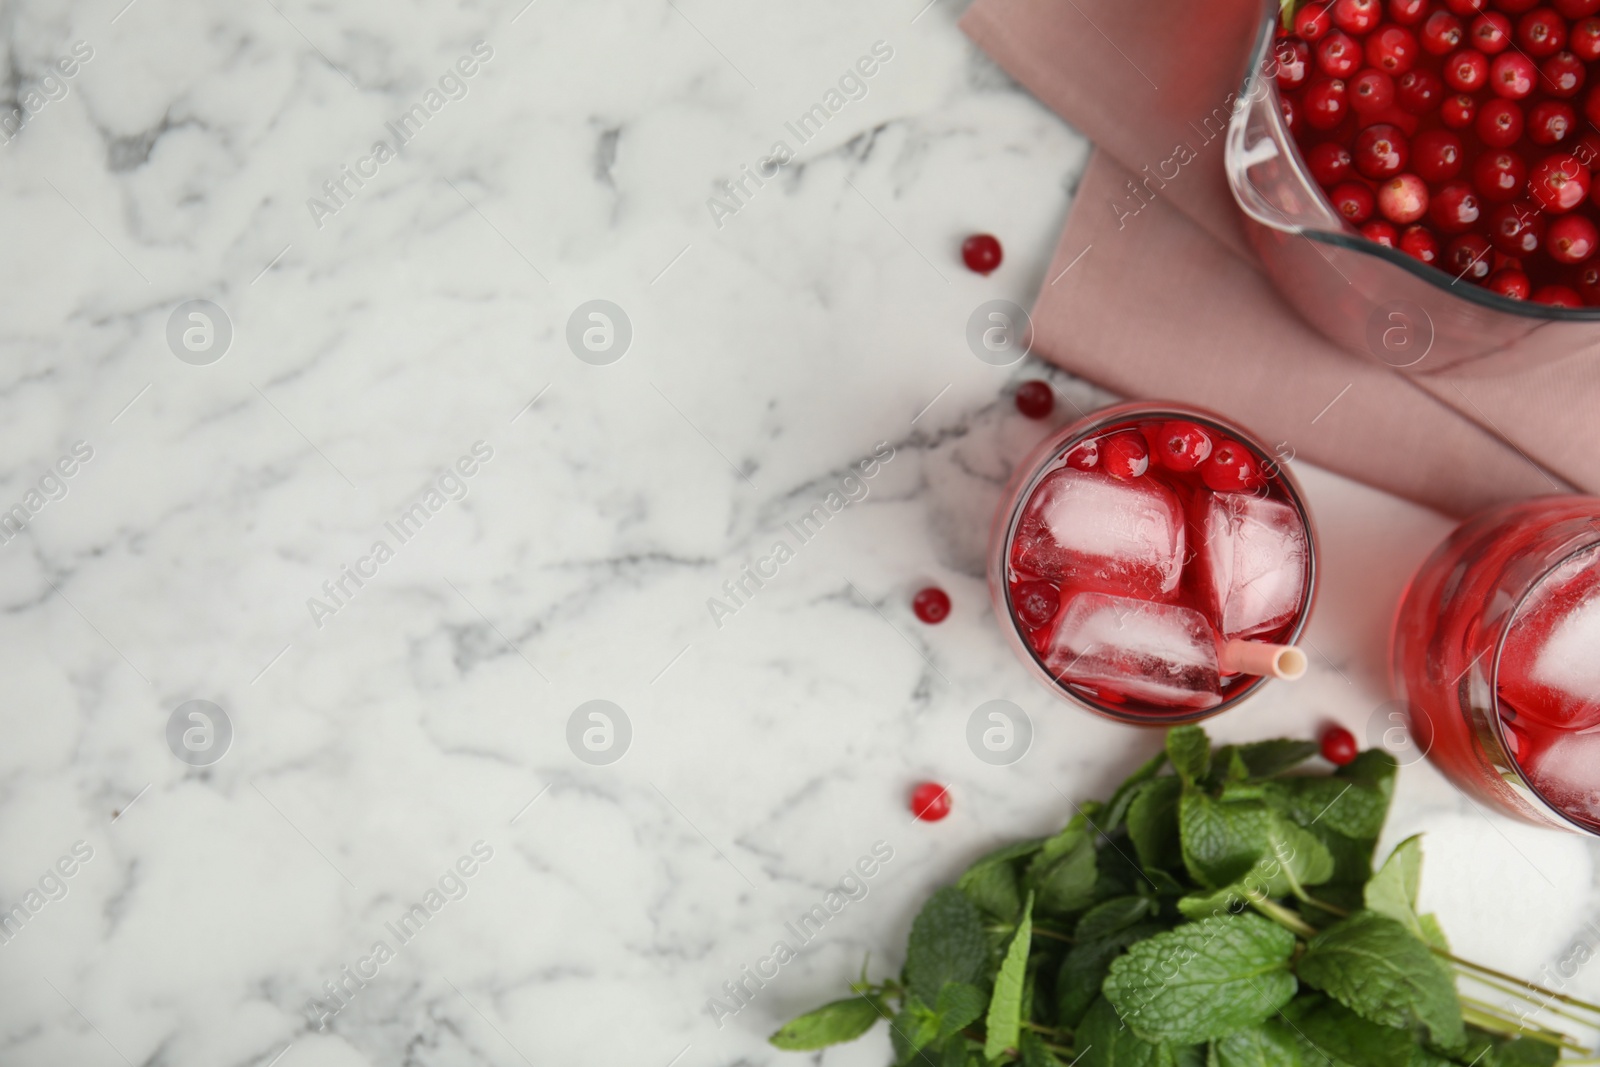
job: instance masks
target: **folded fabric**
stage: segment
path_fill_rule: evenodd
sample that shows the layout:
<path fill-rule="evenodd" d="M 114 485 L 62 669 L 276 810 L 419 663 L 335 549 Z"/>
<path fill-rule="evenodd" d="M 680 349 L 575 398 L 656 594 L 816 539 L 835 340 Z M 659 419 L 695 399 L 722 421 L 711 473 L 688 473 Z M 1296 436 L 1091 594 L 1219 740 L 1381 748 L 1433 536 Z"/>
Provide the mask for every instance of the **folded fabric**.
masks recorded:
<path fill-rule="evenodd" d="M 1600 492 L 1600 352 L 1588 351 L 1514 375 L 1490 378 L 1461 373 L 1406 374 L 1328 342 L 1281 299 L 1248 246 L 1223 172 L 1223 131 L 1265 6 L 1250 0 L 1216 0 L 1199 6 L 1163 0 L 976 0 L 961 20 L 963 30 L 1017 80 L 1097 144 L 1033 310 L 1035 353 L 1125 396 L 1179 399 L 1209 407 L 1246 425 L 1273 448 L 1452 514 L 1463 515 L 1504 500 L 1548 492 Z"/>

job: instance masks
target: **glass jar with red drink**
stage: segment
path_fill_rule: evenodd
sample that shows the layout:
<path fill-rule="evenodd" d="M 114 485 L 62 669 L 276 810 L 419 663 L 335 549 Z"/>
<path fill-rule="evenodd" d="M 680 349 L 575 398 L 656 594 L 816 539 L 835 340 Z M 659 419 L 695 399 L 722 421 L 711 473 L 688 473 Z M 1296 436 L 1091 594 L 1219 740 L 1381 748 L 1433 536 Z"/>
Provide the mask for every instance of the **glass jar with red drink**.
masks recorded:
<path fill-rule="evenodd" d="M 1600 498 L 1552 496 L 1497 507 L 1462 524 L 1427 560 L 1410 583 L 1397 615 L 1392 645 L 1394 678 L 1415 742 L 1445 775 L 1470 795 L 1529 821 L 1600 834 Z"/>
<path fill-rule="evenodd" d="M 1294 646 L 1309 617 L 1315 586 L 1315 535 L 1299 488 L 1277 458 L 1242 429 L 1210 412 L 1176 404 L 1137 402 L 1107 408 L 1053 434 L 1019 465 L 998 510 L 991 536 L 989 578 L 995 610 L 1009 643 L 1039 680 L 1058 694 L 1118 721 L 1163 726 L 1202 719 L 1232 706 L 1256 690 L 1267 673 L 1293 678 L 1305 670 L 1305 656 Z"/>

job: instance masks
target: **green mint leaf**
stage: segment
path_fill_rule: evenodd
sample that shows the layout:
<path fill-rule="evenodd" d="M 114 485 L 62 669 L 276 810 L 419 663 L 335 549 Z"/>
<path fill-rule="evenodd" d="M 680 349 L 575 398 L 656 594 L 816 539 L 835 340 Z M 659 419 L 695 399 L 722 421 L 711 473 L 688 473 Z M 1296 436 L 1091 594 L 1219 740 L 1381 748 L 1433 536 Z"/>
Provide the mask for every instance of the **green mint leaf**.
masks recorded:
<path fill-rule="evenodd" d="M 1430 913 L 1418 916 L 1418 923 L 1422 939 L 1432 948 L 1445 953 L 1451 952 L 1449 943 L 1436 916 Z"/>
<path fill-rule="evenodd" d="M 976 982 L 984 974 L 988 960 L 988 942 L 982 918 L 974 904 L 957 889 L 946 887 L 934 892 L 914 921 L 911 929 L 903 975 L 910 993 L 924 1004 L 935 1002 L 947 982 Z"/>
<path fill-rule="evenodd" d="M 1434 1043 L 1446 1046 L 1458 1045 L 1464 1038 L 1461 1008 L 1452 976 L 1417 935 L 1392 918 L 1369 911 L 1359 911 L 1317 935 L 1309 943 L 1296 968 L 1300 978 L 1372 1022 L 1396 1028 L 1425 1027 Z"/>
<path fill-rule="evenodd" d="M 957 888 L 982 910 L 1007 922 L 1013 922 L 1023 902 L 1015 862 L 1038 852 L 1044 844 L 1044 838 L 1019 842 L 992 852 L 974 863 L 957 881 Z"/>
<path fill-rule="evenodd" d="M 1095 941 L 1114 935 L 1156 913 L 1157 907 L 1154 901 L 1142 896 L 1121 896 L 1098 904 L 1085 913 L 1078 921 L 1073 932 L 1074 940 L 1081 944 Z"/>
<path fill-rule="evenodd" d="M 986 1001 L 982 991 L 970 983 L 957 981 L 946 982 L 940 990 L 935 1007 L 935 1012 L 940 1018 L 939 1039 L 947 1038 L 973 1023 L 984 1014 Z"/>
<path fill-rule="evenodd" d="M 1101 996 L 1102 986 L 1113 961 L 1131 945 L 1168 929 L 1167 925 L 1157 922 L 1139 922 L 1089 939 L 1077 934 L 1077 942 L 1063 957 L 1056 982 L 1057 1004 L 1057 1019 L 1060 1025 L 1070 1028 L 1078 1026 L 1092 1002 Z"/>
<path fill-rule="evenodd" d="M 1044 912 L 1063 913 L 1082 910 L 1094 902 L 1094 891 L 1097 879 L 1097 858 L 1093 841 L 1084 826 L 1088 820 L 1079 815 L 1057 836 L 1046 840 L 1030 864 L 1026 876 L 1026 883 L 1035 893 L 1039 910 Z"/>
<path fill-rule="evenodd" d="M 927 1056 L 918 1056 L 921 1051 L 936 1042 L 939 1036 L 940 1022 L 938 1014 L 914 995 L 908 997 L 900 1012 L 891 1021 L 890 1037 L 897 1064 L 901 1067 L 920 1061 L 924 1066 L 930 1062 Z"/>
<path fill-rule="evenodd" d="M 1287 930 L 1256 915 L 1246 914 L 1202 919 L 1140 941 L 1112 963 L 1103 991 L 1124 1020 L 1143 1036 L 1186 1045 L 1218 1038 L 1267 1019 L 1294 996 L 1298 985 L 1288 966 L 1296 938 Z"/>
<path fill-rule="evenodd" d="M 1104 833 L 1111 834 L 1122 826 L 1134 797 L 1138 794 L 1145 783 L 1155 778 L 1167 761 L 1167 753 L 1163 750 L 1139 767 L 1121 784 L 1108 802 L 1099 821 L 1099 826 Z"/>
<path fill-rule="evenodd" d="M 1490 1067 L 1554 1067 L 1558 1062 L 1560 1051 L 1556 1046 L 1523 1037 L 1519 1037 L 1512 1040 L 1497 1044 L 1487 1061 Z"/>
<path fill-rule="evenodd" d="M 1015 934 L 996 977 L 985 1023 L 984 1057 L 991 1060 L 1008 1050 L 1016 1048 L 1020 1030 L 1024 982 L 1032 935 L 1032 911 L 1034 900 L 1032 892 L 1025 901 Z"/>
<path fill-rule="evenodd" d="M 1021 1056 L 1022 1067 L 1059 1067 L 1059 1062 L 1046 1045 L 1042 1037 L 1033 1031 L 1028 1030 L 1021 1033 L 1019 1049 Z"/>
<path fill-rule="evenodd" d="M 1289 739 L 1272 739 L 1238 746 L 1237 751 L 1247 769 L 1250 778 L 1261 779 L 1274 777 L 1297 766 L 1318 753 L 1321 747 L 1315 742 Z"/>
<path fill-rule="evenodd" d="M 1273 825 L 1273 814 L 1262 804 L 1252 801 L 1217 801 L 1202 793 L 1186 791 L 1179 804 L 1179 822 L 1183 857 L 1191 878 L 1207 888 L 1217 888 L 1234 884 L 1270 855 L 1269 835 Z"/>
<path fill-rule="evenodd" d="M 1171 728 L 1167 733 L 1166 746 L 1167 754 L 1178 776 L 1186 787 L 1192 787 L 1207 776 L 1211 767 L 1211 748 L 1209 738 L 1201 727 L 1193 725 Z"/>
<path fill-rule="evenodd" d="M 874 998 L 862 995 L 831 1002 L 790 1021 L 769 1037 L 769 1043 L 780 1049 L 795 1051 L 809 1051 L 854 1040 L 866 1032 L 887 1013 Z"/>
<path fill-rule="evenodd" d="M 1140 861 L 1146 868 L 1177 869 L 1182 863 L 1182 852 L 1179 834 L 1178 803 L 1183 791 L 1181 782 L 1173 776 L 1153 779 L 1142 788 L 1131 802 L 1127 817 L 1127 832 Z"/>
<path fill-rule="evenodd" d="M 939 1067 L 969 1067 L 969 1064 L 977 1064 L 982 1067 L 980 1059 L 973 1053 L 969 1053 L 969 1042 L 964 1038 L 956 1038 L 945 1043 Z"/>
<path fill-rule="evenodd" d="M 1399 844 L 1365 886 L 1363 896 L 1366 908 L 1403 924 L 1419 937 L 1423 936 L 1416 908 L 1422 860 L 1421 835 L 1414 835 Z"/>
<path fill-rule="evenodd" d="M 1078 1054 L 1073 1067 L 1195 1067 L 1199 1064 L 1187 1047 L 1181 1049 L 1166 1043 L 1146 1041 L 1123 1023 L 1115 1009 L 1103 996 L 1094 1001 L 1074 1035 L 1075 1048 Z"/>
<path fill-rule="evenodd" d="M 1209 1067 L 1308 1067 L 1303 1044 L 1292 1030 L 1279 1019 L 1274 1018 L 1213 1041 L 1210 1051 Z M 1324 1067 L 1319 1059 L 1312 1067 Z"/>
<path fill-rule="evenodd" d="M 1409 1067 L 1413 1056 L 1419 1048 L 1413 1036 L 1407 1032 L 1372 1023 L 1339 1004 L 1327 1000 L 1309 998 L 1304 1007 L 1299 1000 L 1285 1012 L 1297 1037 L 1307 1045 L 1305 1059 L 1316 1067 Z"/>

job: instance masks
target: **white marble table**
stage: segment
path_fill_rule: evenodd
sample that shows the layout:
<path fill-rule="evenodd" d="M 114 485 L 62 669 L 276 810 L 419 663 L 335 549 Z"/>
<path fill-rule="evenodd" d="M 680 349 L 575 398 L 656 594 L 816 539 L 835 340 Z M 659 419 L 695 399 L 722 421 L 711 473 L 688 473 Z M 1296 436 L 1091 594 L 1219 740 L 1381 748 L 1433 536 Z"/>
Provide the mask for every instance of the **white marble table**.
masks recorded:
<path fill-rule="evenodd" d="M 38 907 L 0 946 L 0 1064 L 25 1065 L 761 1064 L 801 1062 L 763 1044 L 779 1020 L 837 991 L 867 954 L 890 969 L 919 899 L 985 848 L 1062 820 L 1067 796 L 1098 795 L 1159 742 L 1055 704 L 1010 657 L 986 608 L 980 548 L 1005 465 L 1045 430 L 1011 410 L 1006 389 L 1040 368 L 986 366 L 962 340 L 968 314 L 986 299 L 1031 300 L 1087 146 L 980 57 L 953 27 L 959 0 L 752 6 L 706 0 L 434 4 L 18 0 L 7 8 L 5 82 L 28 115 L 0 150 L 6 304 L 0 383 L 0 511 L 15 506 L 1 556 L 0 906 Z M 1593 905 L 1593 851 L 1579 839 L 1482 816 L 1423 764 L 1403 772 L 1391 838 L 1429 830 L 1429 896 L 1462 950 L 1529 975 L 1563 957 Z M 1404 577 L 1449 526 L 1442 517 L 1302 465 L 1327 548 L 1311 675 L 1217 721 L 1216 734 L 1242 739 L 1382 718 L 1384 629 Z M 706 1005 L 878 841 L 893 852 L 855 900 L 737 1016 L 717 1022 Z M 714 621 L 707 603 L 881 442 L 894 450 L 867 488 L 736 612 Z M 994 697 L 1021 703 L 1037 730 L 1027 758 L 1004 768 L 975 760 L 963 738 L 968 715 Z M 568 748 L 568 719 L 591 699 L 624 708 L 632 735 L 620 761 L 591 766 Z M 632 332 L 624 358 L 598 366 L 568 348 L 568 318 L 597 298 L 623 308 Z M 233 734 L 219 762 L 220 732 L 169 748 L 168 721 L 192 699 L 220 706 Z M 905 790 L 924 775 L 952 784 L 956 812 L 937 826 L 910 822 Z M 975 228 L 1001 235 L 1008 260 L 987 280 L 962 270 L 954 249 Z M 952 592 L 955 614 L 937 629 L 913 621 L 908 594 L 929 579 Z M 840 106 L 802 141 L 790 128 L 835 89 Z M 881 1035 L 824 1061 L 883 1063 Z M 1100 398 L 1054 375 L 1076 404 Z"/>

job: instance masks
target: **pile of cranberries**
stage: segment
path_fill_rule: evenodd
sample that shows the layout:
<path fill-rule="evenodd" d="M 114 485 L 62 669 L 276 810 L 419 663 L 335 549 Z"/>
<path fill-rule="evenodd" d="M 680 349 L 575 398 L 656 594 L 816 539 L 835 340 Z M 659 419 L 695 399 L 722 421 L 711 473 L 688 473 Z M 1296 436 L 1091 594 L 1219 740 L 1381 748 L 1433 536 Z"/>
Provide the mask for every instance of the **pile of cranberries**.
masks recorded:
<path fill-rule="evenodd" d="M 1307 165 L 1337 211 L 1363 236 L 1507 297 L 1569 307 L 1600 306 L 1600 180 L 1591 180 L 1591 168 L 1600 169 L 1600 0 L 1448 0 L 1316 0 L 1300 3 L 1275 45 L 1276 75 L 1285 116 Z"/>

